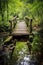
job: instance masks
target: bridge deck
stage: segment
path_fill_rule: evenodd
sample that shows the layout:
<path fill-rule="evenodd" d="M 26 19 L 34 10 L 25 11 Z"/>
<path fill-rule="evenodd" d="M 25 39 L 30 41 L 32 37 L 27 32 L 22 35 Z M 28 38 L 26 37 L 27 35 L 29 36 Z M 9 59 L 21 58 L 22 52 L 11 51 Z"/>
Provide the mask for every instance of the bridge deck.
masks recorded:
<path fill-rule="evenodd" d="M 26 23 L 23 21 L 19 22 L 17 22 L 16 26 L 12 34 L 13 35 L 29 35 L 28 29 Z"/>

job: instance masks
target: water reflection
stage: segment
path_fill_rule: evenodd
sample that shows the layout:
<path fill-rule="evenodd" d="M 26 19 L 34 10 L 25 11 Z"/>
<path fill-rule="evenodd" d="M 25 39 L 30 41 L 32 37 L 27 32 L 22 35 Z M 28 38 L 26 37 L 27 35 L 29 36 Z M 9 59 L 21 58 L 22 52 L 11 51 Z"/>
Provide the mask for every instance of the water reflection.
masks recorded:
<path fill-rule="evenodd" d="M 20 59 L 17 65 L 37 65 L 37 60 L 34 56 L 33 58 L 32 55 L 25 55 L 23 59 L 21 61 Z"/>
<path fill-rule="evenodd" d="M 3 38 L 0 38 L 0 45 L 5 44 L 3 42 Z"/>

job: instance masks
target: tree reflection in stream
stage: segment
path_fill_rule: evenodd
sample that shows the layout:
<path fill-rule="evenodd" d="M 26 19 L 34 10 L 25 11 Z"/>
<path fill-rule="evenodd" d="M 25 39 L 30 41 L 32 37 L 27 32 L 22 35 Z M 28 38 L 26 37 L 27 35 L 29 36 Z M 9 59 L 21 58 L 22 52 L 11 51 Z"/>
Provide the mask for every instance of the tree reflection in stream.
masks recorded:
<path fill-rule="evenodd" d="M 0 45 L 5 44 L 3 42 L 3 38 L 0 38 Z"/>
<path fill-rule="evenodd" d="M 18 65 L 37 65 L 37 60 L 34 56 L 33 58 L 32 55 L 27 55 L 20 61 L 19 61 Z"/>

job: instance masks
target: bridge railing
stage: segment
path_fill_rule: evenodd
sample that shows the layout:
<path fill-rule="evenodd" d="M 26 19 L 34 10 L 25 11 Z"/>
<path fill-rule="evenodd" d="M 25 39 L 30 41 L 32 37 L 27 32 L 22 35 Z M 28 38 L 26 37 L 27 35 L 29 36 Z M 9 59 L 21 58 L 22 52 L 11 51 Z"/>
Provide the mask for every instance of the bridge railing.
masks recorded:
<path fill-rule="evenodd" d="M 9 19 L 10 25 L 11 32 L 10 30 L 11 33 L 15 27 L 15 26 L 17 22 L 17 17 L 16 16 L 14 17 L 10 20 Z"/>
<path fill-rule="evenodd" d="M 24 18 L 28 28 L 29 28 L 29 32 L 32 33 L 32 21 L 34 20 L 28 17 L 26 17 Z"/>

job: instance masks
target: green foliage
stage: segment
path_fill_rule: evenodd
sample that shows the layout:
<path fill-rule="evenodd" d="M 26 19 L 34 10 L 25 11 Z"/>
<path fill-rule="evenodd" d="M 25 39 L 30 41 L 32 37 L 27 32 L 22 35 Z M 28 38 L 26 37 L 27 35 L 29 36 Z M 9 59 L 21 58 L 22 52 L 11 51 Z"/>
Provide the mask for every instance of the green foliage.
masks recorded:
<path fill-rule="evenodd" d="M 33 23 L 34 21 L 33 25 L 34 23 L 39 24 L 43 19 L 43 13 L 42 15 L 43 11 L 43 0 L 0 0 L 0 23 L 1 23 L 5 22 L 4 23 L 6 26 L 8 24 L 9 27 L 9 24 L 7 21 L 12 18 L 12 16 L 16 14 L 17 15 L 18 15 L 20 19 L 22 19 L 26 16 L 31 17 L 29 18 L 33 18 Z M 3 25 L 4 24 L 2 24 L 2 25 Z M 7 24 L 6 24 L 6 23 L 7 23 Z"/>
<path fill-rule="evenodd" d="M 43 18 L 43 14 L 42 16 L 43 10 L 43 2 L 39 2 L 39 5 L 38 2 L 36 2 L 32 5 L 31 12 L 37 20 L 37 18 L 38 18 L 40 22 Z"/>
<path fill-rule="evenodd" d="M 0 23 L 0 32 L 9 32 L 10 30 L 10 26 L 9 22 L 3 22 L 5 23 Z"/>
<path fill-rule="evenodd" d="M 25 43 L 27 42 L 17 42 L 16 45 L 13 55 L 15 60 L 17 60 L 18 59 L 21 54 L 22 56 L 22 53 L 19 54 L 19 52 L 23 52 L 23 55 L 27 50 L 28 49 L 26 44 Z M 24 52 L 24 50 L 25 50 L 25 51 Z"/>
<path fill-rule="evenodd" d="M 41 48 L 40 37 L 39 35 L 35 35 L 35 36 L 32 43 L 32 51 L 33 51 L 37 53 L 38 52 L 40 52 Z"/>
<path fill-rule="evenodd" d="M 18 51 L 18 55 L 20 51 L 24 51 L 21 49 L 26 49 L 27 51 L 27 45 L 25 43 L 27 42 L 17 42 L 15 50 L 16 50 L 17 53 Z"/>

